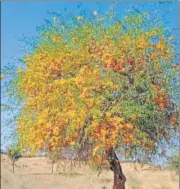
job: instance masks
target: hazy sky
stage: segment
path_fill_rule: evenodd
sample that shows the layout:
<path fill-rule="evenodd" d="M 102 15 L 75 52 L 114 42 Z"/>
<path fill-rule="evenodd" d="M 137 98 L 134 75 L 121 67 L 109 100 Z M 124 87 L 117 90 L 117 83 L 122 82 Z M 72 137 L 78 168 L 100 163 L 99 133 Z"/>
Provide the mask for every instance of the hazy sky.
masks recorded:
<path fill-rule="evenodd" d="M 1 2 L 1 27 L 1 62 L 2 66 L 8 64 L 6 63 L 15 61 L 15 57 L 19 57 L 22 56 L 22 46 L 20 40 L 22 37 L 22 33 L 26 36 L 33 36 L 37 34 L 36 27 L 41 25 L 45 23 L 44 18 L 52 19 L 52 17 L 46 12 L 50 11 L 59 13 L 63 13 L 65 8 L 67 8 L 67 12 L 71 12 L 77 16 L 80 10 L 84 9 L 90 13 L 96 10 L 101 14 L 102 14 L 108 10 L 108 8 L 112 3 L 108 2 L 104 3 L 98 3 L 94 2 L 88 3 L 82 3 L 82 8 L 78 9 L 77 7 L 79 3 L 75 2 L 63 3 L 65 2 Z M 134 6 L 142 10 L 149 11 L 153 12 L 154 17 L 159 16 L 163 21 L 167 21 L 170 28 L 178 28 L 178 3 L 167 3 L 161 4 L 145 3 L 129 3 L 131 2 L 122 3 L 118 2 L 116 8 L 116 12 L 125 15 L 128 9 Z M 1 149 L 5 149 L 5 147 L 11 143 L 11 139 L 12 129 L 8 127 L 4 124 L 4 120 L 8 118 L 7 114 L 3 112 L 2 115 L 2 130 L 1 135 L 2 133 Z M 1 100 L 4 102 L 7 100 Z"/>

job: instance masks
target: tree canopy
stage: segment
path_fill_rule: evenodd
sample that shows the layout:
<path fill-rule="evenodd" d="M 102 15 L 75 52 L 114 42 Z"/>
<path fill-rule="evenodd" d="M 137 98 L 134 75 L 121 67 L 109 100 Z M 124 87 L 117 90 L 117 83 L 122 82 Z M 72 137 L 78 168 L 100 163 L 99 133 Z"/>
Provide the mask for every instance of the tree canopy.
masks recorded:
<path fill-rule="evenodd" d="M 69 23 L 61 23 L 60 18 L 55 17 L 53 22 L 49 24 L 41 30 L 38 44 L 23 58 L 24 66 L 18 69 L 18 72 L 13 82 L 13 88 L 17 89 L 15 96 L 19 98 L 23 105 L 17 120 L 18 144 L 22 151 L 30 151 L 32 155 L 39 151 L 46 151 L 50 153 L 59 152 L 69 149 L 82 150 L 86 147 L 89 149 L 89 158 L 98 161 L 104 157 L 106 149 L 112 147 L 121 151 L 125 157 L 139 157 L 150 156 L 156 153 L 160 146 L 169 141 L 173 137 L 177 130 L 178 107 L 176 102 L 177 98 L 177 79 L 178 71 L 174 63 L 175 50 L 174 47 L 174 37 L 171 35 L 167 36 L 163 27 L 161 24 L 153 25 L 149 19 L 147 13 L 140 13 L 133 12 L 124 18 L 118 19 L 114 19 L 113 15 L 103 16 L 101 18 L 95 10 L 93 19 L 89 20 L 82 16 L 74 17 L 69 18 Z"/>

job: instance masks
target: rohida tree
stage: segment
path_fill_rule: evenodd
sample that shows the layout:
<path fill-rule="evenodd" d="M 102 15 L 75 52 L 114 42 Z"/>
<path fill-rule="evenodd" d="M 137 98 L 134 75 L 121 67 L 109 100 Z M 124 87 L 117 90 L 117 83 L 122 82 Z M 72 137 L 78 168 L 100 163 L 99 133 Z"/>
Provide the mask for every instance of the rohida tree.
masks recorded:
<path fill-rule="evenodd" d="M 173 37 L 172 35 L 165 35 L 165 30 L 161 24 L 153 25 L 145 13 L 140 13 L 132 12 L 121 20 L 110 15 L 101 17 L 94 11 L 94 18 L 89 19 L 79 15 L 76 19 L 70 16 L 68 22 L 61 24 L 60 18 L 56 17 L 52 23 L 42 29 L 39 36 L 39 42 L 33 48 L 23 59 L 24 66 L 18 70 L 17 74 L 13 82 L 13 87 L 18 92 L 14 95 L 20 99 L 23 105 L 17 120 L 17 127 L 19 147 L 22 151 L 28 151 L 32 154 L 42 150 L 49 153 L 60 152 L 70 149 L 74 149 L 81 153 L 85 147 L 89 149 L 88 154 L 89 159 L 99 164 L 105 159 L 108 161 L 111 169 L 114 173 L 114 189 L 124 189 L 126 180 L 116 154 L 118 149 L 127 158 L 138 158 L 143 157 L 148 158 L 157 153 L 160 147 L 171 139 L 176 132 L 177 126 L 177 106 L 176 102 L 177 76 L 178 72 L 174 63 L 174 57 L 175 55 Z"/>

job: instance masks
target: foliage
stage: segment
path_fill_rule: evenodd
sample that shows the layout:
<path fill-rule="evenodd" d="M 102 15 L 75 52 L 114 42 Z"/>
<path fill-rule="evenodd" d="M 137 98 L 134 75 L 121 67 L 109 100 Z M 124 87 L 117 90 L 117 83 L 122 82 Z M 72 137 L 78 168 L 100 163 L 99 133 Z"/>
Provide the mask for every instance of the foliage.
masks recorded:
<path fill-rule="evenodd" d="M 128 16 L 122 19 L 116 18 L 114 14 L 110 13 L 101 17 L 94 11 L 94 18 L 90 20 L 86 17 L 80 16 L 76 18 L 70 16 L 66 24 L 62 24 L 60 18 L 55 17 L 53 22 L 42 28 L 40 32 L 39 41 L 35 46 L 31 52 L 27 53 L 23 60 L 23 67 L 19 68 L 16 76 L 12 83 L 12 88 L 17 91 L 14 95 L 24 104 L 17 120 L 19 146 L 22 151 L 30 151 L 31 155 L 39 151 L 46 151 L 50 153 L 60 152 L 66 149 L 72 149 L 77 150 L 82 149 L 86 146 L 90 149 L 89 158 L 99 163 L 105 158 L 105 150 L 111 146 L 122 151 L 125 157 L 151 156 L 156 153 L 159 146 L 166 141 L 168 142 L 172 136 L 176 133 L 177 127 L 177 104 L 175 103 L 177 99 L 177 76 L 178 72 L 173 60 L 175 55 L 173 37 L 165 35 L 165 28 L 160 24 L 155 25 L 151 23 L 150 17 L 145 13 L 130 12 Z"/>

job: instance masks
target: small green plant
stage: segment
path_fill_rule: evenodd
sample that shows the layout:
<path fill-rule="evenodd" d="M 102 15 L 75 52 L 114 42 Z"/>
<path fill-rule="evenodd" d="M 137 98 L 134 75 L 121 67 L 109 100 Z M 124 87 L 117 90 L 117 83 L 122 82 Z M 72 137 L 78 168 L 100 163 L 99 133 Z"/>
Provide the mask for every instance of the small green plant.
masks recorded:
<path fill-rule="evenodd" d="M 20 154 L 20 150 L 19 150 L 18 146 L 13 146 L 8 149 L 8 153 L 7 153 L 10 158 L 13 158 L 14 155 L 19 154 Z"/>
<path fill-rule="evenodd" d="M 14 175 L 15 171 L 15 169 L 14 171 L 15 167 L 15 161 L 16 161 L 21 157 L 22 157 L 21 153 L 20 152 L 19 147 L 20 146 L 16 145 L 11 147 L 8 149 L 8 156 L 11 158 L 12 162 L 12 170 Z"/>

